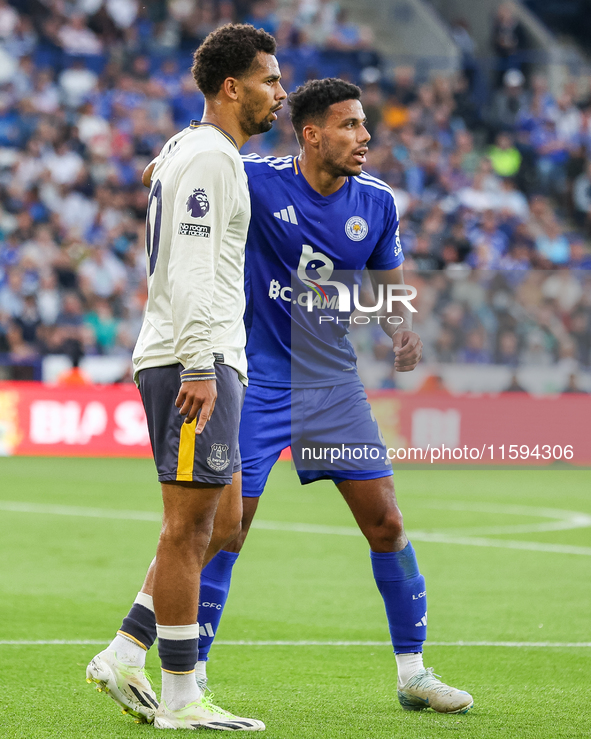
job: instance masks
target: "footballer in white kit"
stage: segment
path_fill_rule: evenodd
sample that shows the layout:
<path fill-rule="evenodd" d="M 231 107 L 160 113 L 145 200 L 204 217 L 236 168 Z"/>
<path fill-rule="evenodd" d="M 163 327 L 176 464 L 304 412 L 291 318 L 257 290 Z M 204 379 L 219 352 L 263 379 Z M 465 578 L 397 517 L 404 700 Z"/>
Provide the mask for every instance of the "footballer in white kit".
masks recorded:
<path fill-rule="evenodd" d="M 245 171 L 236 143 L 230 135 L 212 124 L 195 122 L 168 141 L 155 163 L 148 207 L 146 242 L 147 248 L 148 299 L 143 323 L 133 357 L 135 373 L 148 416 L 152 444 L 160 481 L 195 481 L 214 484 L 231 484 L 233 472 L 240 469 L 237 435 L 243 387 L 246 382 L 244 311 L 244 249 L 250 218 L 250 201 Z M 187 425 L 174 405 L 179 389 L 180 380 L 217 379 L 218 389 L 215 411 L 200 436 L 195 434 L 196 418 Z"/>
<path fill-rule="evenodd" d="M 109 694 L 128 713 L 161 729 L 214 729 L 226 731 L 264 731 L 263 721 L 238 717 L 212 704 L 196 671 L 199 635 L 198 598 L 201 569 L 238 531 L 242 512 L 240 495 L 232 496 L 233 473 L 239 471 L 238 429 L 246 379 L 244 312 L 244 251 L 250 216 L 250 198 L 239 148 L 253 135 L 269 130 L 286 95 L 281 85 L 274 37 L 249 25 L 228 24 L 211 33 L 195 53 L 192 73 L 206 100 L 203 121 L 195 121 L 167 142 L 152 169 L 146 229 L 148 298 L 143 324 L 133 357 L 134 376 L 142 394 L 163 500 L 163 523 L 156 554 L 140 592 L 110 646 L 95 657 L 87 667 L 87 680 Z M 162 694 L 159 701 L 144 671 L 146 652 L 157 639 L 162 668 Z M 224 505 L 217 508 L 224 490 Z"/>

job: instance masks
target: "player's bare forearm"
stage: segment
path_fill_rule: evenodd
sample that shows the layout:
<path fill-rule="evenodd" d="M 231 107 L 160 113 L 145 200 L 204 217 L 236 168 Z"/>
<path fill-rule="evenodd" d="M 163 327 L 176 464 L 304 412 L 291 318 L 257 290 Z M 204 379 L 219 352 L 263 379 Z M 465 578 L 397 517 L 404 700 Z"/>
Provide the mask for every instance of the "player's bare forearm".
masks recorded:
<path fill-rule="evenodd" d="M 217 396 L 216 380 L 211 380 L 189 381 L 183 382 L 179 391 L 175 404 L 180 414 L 185 416 L 185 423 L 191 423 L 197 416 L 200 410 L 199 419 L 196 425 L 195 433 L 200 434 L 213 413 Z"/>
<path fill-rule="evenodd" d="M 379 322 L 383 330 L 391 338 L 395 355 L 395 370 L 401 372 L 412 371 L 418 364 L 422 356 L 422 342 L 417 333 L 412 330 L 412 313 L 409 307 L 409 300 L 405 301 L 401 300 L 392 301 L 388 308 L 388 300 L 384 300 L 380 313 L 385 318 Z M 405 285 L 402 267 L 401 266 L 392 270 L 381 272 L 371 273 L 371 279 L 376 293 L 381 285 L 384 295 L 389 295 L 388 285 Z"/>
<path fill-rule="evenodd" d="M 395 304 L 390 311 L 387 311 L 385 305 L 379 313 L 385 319 L 379 321 L 380 325 L 385 333 L 392 338 L 397 333 L 404 331 L 412 331 L 412 314 L 402 304 Z"/>
<path fill-rule="evenodd" d="M 412 314 L 405 301 L 398 299 L 393 301 L 389 298 L 393 285 L 404 285 L 404 279 L 402 267 L 400 266 L 391 270 L 377 271 L 369 273 L 376 296 L 380 290 L 383 298 L 378 314 L 380 317 L 379 324 L 387 335 L 391 337 L 397 332 L 403 330 L 412 330 Z"/>

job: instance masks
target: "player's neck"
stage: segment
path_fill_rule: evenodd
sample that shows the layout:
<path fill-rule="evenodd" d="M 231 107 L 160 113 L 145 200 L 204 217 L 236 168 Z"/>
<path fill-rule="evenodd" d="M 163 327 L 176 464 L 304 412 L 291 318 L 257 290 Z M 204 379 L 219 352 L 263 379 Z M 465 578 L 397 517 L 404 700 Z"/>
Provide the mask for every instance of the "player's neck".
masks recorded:
<path fill-rule="evenodd" d="M 201 119 L 201 123 L 205 123 L 213 125 L 219 128 L 232 137 L 236 143 L 238 150 L 247 142 L 250 137 L 243 130 L 238 120 L 226 110 L 221 109 L 217 109 L 206 101 L 203 115 Z"/>
<path fill-rule="evenodd" d="M 347 182 L 347 177 L 343 176 L 335 176 L 318 166 L 318 164 L 312 161 L 302 152 L 298 158 L 298 162 L 300 170 L 310 187 L 325 197 L 332 195 L 342 187 Z"/>

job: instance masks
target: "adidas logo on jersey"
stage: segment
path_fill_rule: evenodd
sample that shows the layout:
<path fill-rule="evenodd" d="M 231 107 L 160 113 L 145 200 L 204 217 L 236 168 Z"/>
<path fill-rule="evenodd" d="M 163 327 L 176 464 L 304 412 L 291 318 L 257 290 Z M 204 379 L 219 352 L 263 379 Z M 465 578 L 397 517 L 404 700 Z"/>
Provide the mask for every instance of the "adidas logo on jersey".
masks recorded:
<path fill-rule="evenodd" d="M 415 627 L 427 626 L 427 615 L 425 614 L 419 622 L 415 623 Z"/>
<path fill-rule="evenodd" d="M 291 204 L 288 207 L 277 212 L 274 212 L 274 216 L 279 219 L 288 222 L 290 222 L 295 225 L 298 225 L 298 223 L 294 208 Z"/>

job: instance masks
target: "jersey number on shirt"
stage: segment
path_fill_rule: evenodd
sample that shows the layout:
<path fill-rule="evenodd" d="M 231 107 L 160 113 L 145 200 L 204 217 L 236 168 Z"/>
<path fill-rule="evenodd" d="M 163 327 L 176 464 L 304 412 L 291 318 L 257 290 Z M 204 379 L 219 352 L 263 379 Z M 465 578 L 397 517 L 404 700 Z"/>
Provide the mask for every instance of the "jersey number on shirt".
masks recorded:
<path fill-rule="evenodd" d="M 162 183 L 158 179 L 153 185 L 150 193 L 147 211 L 146 238 L 146 246 L 149 259 L 149 276 L 152 276 L 154 272 L 158 255 L 160 241 L 160 237 L 162 214 Z M 156 212 L 154 220 L 153 231 L 150 217 L 153 200 L 156 200 Z"/>

